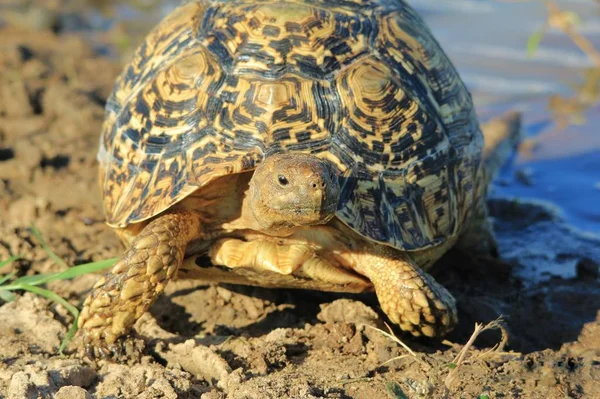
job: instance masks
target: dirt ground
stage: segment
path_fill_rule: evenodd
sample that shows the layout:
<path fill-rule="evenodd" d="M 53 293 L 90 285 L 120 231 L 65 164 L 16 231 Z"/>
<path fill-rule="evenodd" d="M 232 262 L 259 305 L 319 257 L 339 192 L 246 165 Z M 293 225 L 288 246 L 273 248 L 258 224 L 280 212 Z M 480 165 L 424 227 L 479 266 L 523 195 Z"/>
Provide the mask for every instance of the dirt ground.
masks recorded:
<path fill-rule="evenodd" d="M 72 319 L 64 309 L 29 293 L 8 304 L 0 301 L 0 398 L 337 398 L 458 398 L 600 398 L 600 286 L 596 253 L 599 242 L 569 229 L 550 211 L 541 206 L 492 201 L 504 261 L 484 262 L 455 251 L 447 255 L 433 273 L 457 298 L 461 325 L 442 343 L 413 339 L 394 332 L 417 353 L 383 364 L 392 358 L 408 354 L 398 344 L 368 326 L 383 327 L 384 318 L 373 295 L 353 296 L 313 292 L 205 285 L 183 280 L 170 285 L 167 292 L 137 324 L 128 364 L 92 363 L 81 358 L 81 339 L 74 339 L 63 358 L 56 351 Z M 61 270 L 46 255 L 27 228 L 34 223 L 57 254 L 73 265 L 118 256 L 124 249 L 113 232 L 103 223 L 95 157 L 105 101 L 120 67 L 117 63 L 94 53 L 80 38 L 56 35 L 52 30 L 35 31 L 5 26 L 0 32 L 0 260 L 19 254 L 24 258 L 1 272 L 17 269 L 22 275 Z M 452 361 L 471 335 L 475 322 L 488 322 L 503 314 L 509 341 L 501 351 L 487 352 L 503 338 L 498 331 L 484 332 L 459 368 L 453 368 Z M 51 283 L 49 287 L 78 307 L 98 276 L 86 275 L 72 281 Z M 524 280 L 522 268 L 541 258 L 568 267 L 568 277 L 551 276 L 537 281 Z M 542 244 L 523 242 L 538 239 Z"/>

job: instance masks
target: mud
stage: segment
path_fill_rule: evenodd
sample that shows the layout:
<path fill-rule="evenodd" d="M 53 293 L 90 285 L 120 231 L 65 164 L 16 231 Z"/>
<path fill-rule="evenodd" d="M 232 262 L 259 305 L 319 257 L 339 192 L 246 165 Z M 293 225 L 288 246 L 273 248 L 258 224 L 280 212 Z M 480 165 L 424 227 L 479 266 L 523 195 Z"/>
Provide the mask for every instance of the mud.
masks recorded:
<path fill-rule="evenodd" d="M 439 262 L 433 273 L 458 299 L 460 326 L 442 343 L 413 339 L 394 331 L 417 355 L 411 356 L 395 342 L 372 328 L 384 328 L 385 318 L 372 295 L 357 296 L 233 286 L 215 286 L 178 280 L 137 324 L 128 349 L 128 362 L 93 364 L 81 357 L 81 339 L 73 340 L 63 358 L 56 353 L 72 319 L 64 309 L 29 293 L 8 304 L 0 301 L 0 398 L 387 398 L 401 398 L 400 390 L 409 398 L 477 398 L 587 398 L 600 397 L 600 285 L 598 278 L 599 239 L 570 229 L 551 208 L 538 204 L 493 200 L 491 207 L 499 237 L 502 260 L 480 260 L 454 250 Z M 120 66 L 118 61 L 101 56 L 84 39 L 49 28 L 35 30 L 8 23 L 0 32 L 0 259 L 22 254 L 23 259 L 2 270 L 3 274 L 15 269 L 22 275 L 62 270 L 42 250 L 28 228 L 33 222 L 56 253 L 72 265 L 117 256 L 124 250 L 112 231 L 103 223 L 95 157 L 104 104 Z M 475 322 L 489 322 L 503 314 L 508 341 L 505 347 L 489 352 L 502 338 L 500 331 L 485 332 L 475 343 L 462 366 L 454 368 L 453 360 L 472 334 Z M 48 287 L 79 307 L 97 277 L 87 275 L 68 282 L 53 282 Z"/>

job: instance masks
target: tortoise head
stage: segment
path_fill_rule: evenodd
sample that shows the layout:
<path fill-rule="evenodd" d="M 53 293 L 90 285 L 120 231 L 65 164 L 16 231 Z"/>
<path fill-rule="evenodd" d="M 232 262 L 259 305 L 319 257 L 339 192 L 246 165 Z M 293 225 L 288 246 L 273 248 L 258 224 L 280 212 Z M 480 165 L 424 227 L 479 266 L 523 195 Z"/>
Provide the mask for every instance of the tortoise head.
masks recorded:
<path fill-rule="evenodd" d="M 249 198 L 249 204 L 255 217 L 264 231 L 276 233 L 297 226 L 307 226 L 327 223 L 334 215 L 338 205 L 340 193 L 340 186 L 332 164 L 328 161 L 310 155 L 298 154 L 279 154 L 268 157 L 257 167 L 250 181 Z"/>

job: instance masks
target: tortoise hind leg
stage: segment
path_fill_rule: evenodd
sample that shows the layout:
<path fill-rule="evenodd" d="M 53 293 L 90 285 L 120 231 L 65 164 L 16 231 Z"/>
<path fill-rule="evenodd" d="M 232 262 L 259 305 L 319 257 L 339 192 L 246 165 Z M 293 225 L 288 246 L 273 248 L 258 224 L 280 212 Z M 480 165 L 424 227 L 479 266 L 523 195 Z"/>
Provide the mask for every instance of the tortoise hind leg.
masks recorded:
<path fill-rule="evenodd" d="M 118 350 L 117 340 L 128 332 L 137 319 L 141 317 L 164 290 L 167 284 L 175 275 L 183 259 L 188 242 L 200 235 L 200 223 L 197 217 L 189 212 L 175 212 L 161 215 L 147 225 L 133 241 L 130 247 L 111 269 L 96 284 L 85 302 L 78 321 L 78 327 L 82 329 L 87 354 L 91 357 L 105 357 Z"/>
<path fill-rule="evenodd" d="M 475 207 L 475 211 L 463 232 L 457 243 L 457 247 L 471 253 L 487 256 L 498 257 L 497 244 L 485 199 L 487 195 L 488 187 L 500 168 L 508 159 L 514 148 L 518 145 L 521 135 L 521 115 L 516 112 L 510 112 L 485 123 L 482 128 L 485 144 L 483 151 L 483 160 L 484 168 L 480 171 L 482 178 L 478 180 L 478 202 Z"/>
<path fill-rule="evenodd" d="M 493 224 L 489 217 L 487 206 L 483 201 L 476 209 L 475 213 L 457 242 L 456 247 L 464 251 L 475 255 L 490 256 L 495 258 L 499 257 L 498 246 L 493 228 Z"/>
<path fill-rule="evenodd" d="M 517 112 L 510 112 L 491 120 L 481 126 L 484 139 L 483 158 L 485 173 L 484 184 L 487 186 L 496 175 L 501 167 L 509 158 L 511 153 L 519 144 L 521 137 L 521 115 Z"/>

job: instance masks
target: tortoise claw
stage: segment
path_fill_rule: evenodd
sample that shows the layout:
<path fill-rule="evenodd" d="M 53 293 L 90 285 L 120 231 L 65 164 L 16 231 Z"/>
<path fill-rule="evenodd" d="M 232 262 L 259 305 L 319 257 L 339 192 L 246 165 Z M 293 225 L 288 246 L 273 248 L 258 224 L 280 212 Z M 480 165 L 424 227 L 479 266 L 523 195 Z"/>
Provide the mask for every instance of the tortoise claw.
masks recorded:
<path fill-rule="evenodd" d="M 92 337 L 84 335 L 84 351 L 86 357 L 93 361 L 102 360 L 112 360 L 117 361 L 125 357 L 126 353 L 126 345 L 125 338 L 118 339 L 115 343 L 109 344 L 103 340 L 93 339 Z"/>
<path fill-rule="evenodd" d="M 107 345 L 99 346 L 91 344 L 87 344 L 85 347 L 85 353 L 88 358 L 93 361 L 102 360 L 116 360 L 120 358 L 124 353 L 122 349 L 119 345 L 117 345 L 105 346 Z"/>

